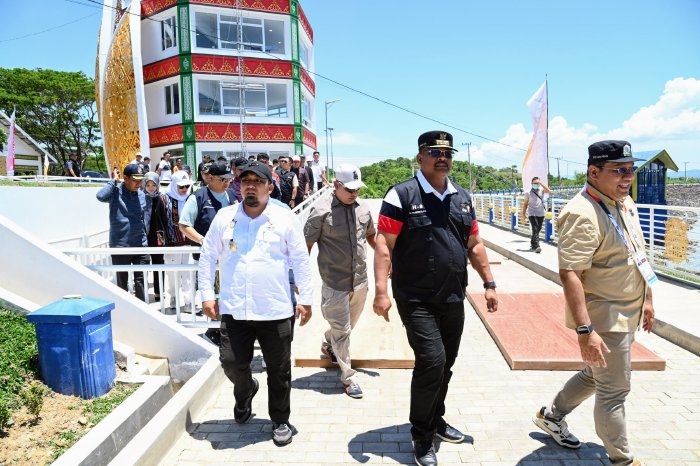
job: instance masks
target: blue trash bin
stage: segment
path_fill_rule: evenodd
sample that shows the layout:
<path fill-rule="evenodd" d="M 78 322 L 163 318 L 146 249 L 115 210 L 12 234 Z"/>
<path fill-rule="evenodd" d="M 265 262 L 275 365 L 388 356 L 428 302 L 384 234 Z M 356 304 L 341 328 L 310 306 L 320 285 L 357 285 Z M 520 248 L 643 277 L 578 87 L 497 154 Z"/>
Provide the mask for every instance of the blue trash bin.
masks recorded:
<path fill-rule="evenodd" d="M 43 380 L 53 390 L 62 394 L 79 396 L 85 399 L 90 399 L 104 394 L 113 386 L 116 375 L 111 324 L 111 311 L 115 306 L 112 302 L 73 295 L 64 298 L 28 314 L 27 320 L 35 324 L 40 367 Z"/>

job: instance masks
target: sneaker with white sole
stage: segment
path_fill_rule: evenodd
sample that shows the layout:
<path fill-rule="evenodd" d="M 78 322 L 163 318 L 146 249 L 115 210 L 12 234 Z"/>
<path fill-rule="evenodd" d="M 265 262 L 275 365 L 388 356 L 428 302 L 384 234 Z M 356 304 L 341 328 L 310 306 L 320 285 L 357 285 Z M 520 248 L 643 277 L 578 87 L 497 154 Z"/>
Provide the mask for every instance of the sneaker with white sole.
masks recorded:
<path fill-rule="evenodd" d="M 533 421 L 535 425 L 548 434 L 561 446 L 572 449 L 577 449 L 581 447 L 581 442 L 573 434 L 569 432 L 567 423 L 563 419 L 559 421 L 554 420 L 545 416 L 546 407 L 542 407 L 533 417 Z"/>
<path fill-rule="evenodd" d="M 345 385 L 345 392 L 349 397 L 358 399 L 363 397 L 363 392 L 361 388 L 357 382 L 351 381 L 351 383 L 347 385 Z"/>
<path fill-rule="evenodd" d="M 273 424 L 273 441 L 277 446 L 281 446 L 286 445 L 292 442 L 293 433 L 288 423 L 281 423 L 279 424 Z"/>

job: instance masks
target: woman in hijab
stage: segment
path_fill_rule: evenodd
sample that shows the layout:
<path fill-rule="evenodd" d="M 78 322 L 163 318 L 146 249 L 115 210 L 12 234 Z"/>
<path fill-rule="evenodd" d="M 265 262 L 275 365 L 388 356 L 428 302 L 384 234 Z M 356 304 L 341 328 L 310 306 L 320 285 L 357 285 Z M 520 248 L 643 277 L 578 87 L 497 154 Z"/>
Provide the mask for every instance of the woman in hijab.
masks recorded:
<path fill-rule="evenodd" d="M 179 222 L 179 216 L 183 209 L 185 201 L 191 192 L 192 181 L 189 176 L 185 171 L 181 170 L 172 175 L 166 196 L 167 200 L 166 207 L 169 212 L 170 223 L 174 234 L 172 243 L 168 246 L 183 246 L 187 244 L 185 238 L 180 231 L 178 226 Z M 170 307 L 176 307 L 176 276 L 179 276 L 180 287 L 182 299 L 179 305 L 187 307 L 191 302 L 191 289 L 190 272 L 168 272 L 168 293 L 170 297 Z M 184 254 L 177 253 L 173 254 L 164 254 L 164 264 L 185 264 L 189 263 L 190 254 Z"/>
<path fill-rule="evenodd" d="M 151 206 L 149 228 L 147 235 L 148 247 L 162 247 L 171 245 L 174 239 L 174 233 L 172 224 L 172 220 L 169 216 L 170 210 L 167 209 L 168 198 L 159 191 L 160 183 L 158 175 L 154 172 L 145 173 L 143 184 L 144 193 L 152 199 Z M 154 301 L 158 303 L 161 299 L 160 287 L 162 272 L 154 272 Z M 153 265 L 160 265 L 164 264 L 164 258 L 163 254 L 151 254 L 151 261 Z"/>

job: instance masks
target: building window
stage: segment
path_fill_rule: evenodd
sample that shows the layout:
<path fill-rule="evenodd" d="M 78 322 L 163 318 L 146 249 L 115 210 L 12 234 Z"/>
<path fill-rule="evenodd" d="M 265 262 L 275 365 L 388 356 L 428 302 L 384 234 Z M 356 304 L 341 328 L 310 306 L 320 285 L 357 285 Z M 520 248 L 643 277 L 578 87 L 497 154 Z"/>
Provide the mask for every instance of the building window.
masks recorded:
<path fill-rule="evenodd" d="M 311 118 L 311 105 L 309 101 L 306 96 L 302 95 L 302 121 L 304 126 L 310 126 Z"/>
<path fill-rule="evenodd" d="M 285 53 L 285 45 L 284 22 L 276 20 L 241 17 L 239 22 L 239 17 L 230 15 L 220 15 L 209 13 L 195 12 L 196 30 L 196 46 L 202 48 L 238 50 L 239 25 L 241 29 L 241 46 L 242 50 L 261 51 L 283 54 Z"/>
<path fill-rule="evenodd" d="M 287 86 L 283 84 L 247 83 L 241 87 L 238 82 L 200 79 L 198 83 L 199 93 L 199 114 L 204 115 L 240 115 L 243 108 L 245 116 L 270 117 L 287 117 L 287 99 L 286 94 Z"/>
<path fill-rule="evenodd" d="M 179 114 L 180 112 L 179 89 L 178 84 L 174 82 L 174 84 L 166 86 L 164 91 L 165 93 L 165 102 L 166 114 Z"/>
<path fill-rule="evenodd" d="M 171 17 L 167 18 L 161 22 L 162 51 L 177 46 L 176 29 L 176 20 L 175 15 Z"/>
<path fill-rule="evenodd" d="M 300 61 L 302 65 L 306 70 L 310 70 L 310 62 L 309 60 L 310 56 L 309 49 L 304 43 L 300 41 Z"/>

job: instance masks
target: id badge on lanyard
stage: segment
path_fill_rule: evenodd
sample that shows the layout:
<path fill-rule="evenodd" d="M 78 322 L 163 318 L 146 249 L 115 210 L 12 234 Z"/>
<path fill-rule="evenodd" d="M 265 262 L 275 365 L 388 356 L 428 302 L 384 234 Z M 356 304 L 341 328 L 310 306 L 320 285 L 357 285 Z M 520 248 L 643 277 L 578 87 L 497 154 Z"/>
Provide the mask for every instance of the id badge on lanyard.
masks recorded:
<path fill-rule="evenodd" d="M 649 262 L 643 249 L 640 251 L 635 252 L 626 238 L 622 229 L 605 204 L 599 199 L 586 190 L 586 191 L 601 207 L 607 215 L 616 231 L 623 241 L 628 251 L 632 254 L 635 264 L 648 286 L 652 286 L 658 279 Z M 637 245 L 641 244 L 640 243 L 635 231 L 630 231 L 630 234 Z"/>

